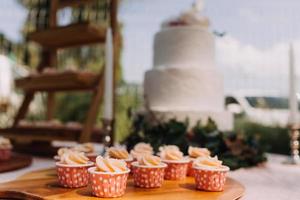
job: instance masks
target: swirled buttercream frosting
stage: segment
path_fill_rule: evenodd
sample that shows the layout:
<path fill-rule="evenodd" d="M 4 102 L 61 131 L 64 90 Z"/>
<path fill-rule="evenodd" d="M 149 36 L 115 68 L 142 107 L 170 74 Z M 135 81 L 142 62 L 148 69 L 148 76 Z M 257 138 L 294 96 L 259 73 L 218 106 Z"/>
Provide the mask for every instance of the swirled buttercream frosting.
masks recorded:
<path fill-rule="evenodd" d="M 93 153 L 95 152 L 95 148 L 93 144 L 91 143 L 83 143 L 85 144 L 81 144 L 74 147 L 73 149 L 80 152 L 89 153 Z"/>
<path fill-rule="evenodd" d="M 61 155 L 60 159 L 60 163 L 62 164 L 71 165 L 77 165 L 88 164 L 89 160 L 85 155 L 83 152 L 69 151 Z"/>
<path fill-rule="evenodd" d="M 128 170 L 126 162 L 124 160 L 109 158 L 108 157 L 104 158 L 102 156 L 98 156 L 96 159 L 96 171 L 105 172 L 123 172 Z"/>
<path fill-rule="evenodd" d="M 134 147 L 130 152 L 131 155 L 136 159 L 137 159 L 141 156 L 146 155 L 144 154 L 148 155 L 152 155 L 153 153 L 153 149 L 151 145 L 146 143 L 139 143 L 134 146 Z"/>
<path fill-rule="evenodd" d="M 226 166 L 222 165 L 222 161 L 217 159 L 219 158 L 216 156 L 214 157 L 198 157 L 198 158 L 194 160 L 193 165 L 193 167 L 198 168 L 219 169 L 226 168 Z"/>
<path fill-rule="evenodd" d="M 69 148 L 61 147 L 63 148 L 59 148 L 57 152 L 57 155 L 60 157 L 64 154 L 70 151 L 73 151 Z"/>
<path fill-rule="evenodd" d="M 121 159 L 126 159 L 130 158 L 129 155 L 128 151 L 126 149 L 118 147 L 111 147 L 107 150 L 107 154 L 110 158 Z"/>
<path fill-rule="evenodd" d="M 210 156 L 210 151 L 206 148 L 193 147 L 189 147 L 188 149 L 188 153 L 189 157 L 194 158 L 201 157 L 205 156 L 204 157 Z"/>
<path fill-rule="evenodd" d="M 159 153 L 161 158 L 164 160 L 180 160 L 184 159 L 183 153 L 179 150 L 171 149 L 166 149 L 164 150 Z"/>
<path fill-rule="evenodd" d="M 138 164 L 144 166 L 158 166 L 162 164 L 161 158 L 157 156 L 151 155 L 143 155 L 145 156 L 141 156 L 138 161 Z"/>
<path fill-rule="evenodd" d="M 180 151 L 179 147 L 175 145 L 165 145 L 160 147 L 159 148 L 160 153 L 161 152 L 167 150 L 171 150 Z"/>

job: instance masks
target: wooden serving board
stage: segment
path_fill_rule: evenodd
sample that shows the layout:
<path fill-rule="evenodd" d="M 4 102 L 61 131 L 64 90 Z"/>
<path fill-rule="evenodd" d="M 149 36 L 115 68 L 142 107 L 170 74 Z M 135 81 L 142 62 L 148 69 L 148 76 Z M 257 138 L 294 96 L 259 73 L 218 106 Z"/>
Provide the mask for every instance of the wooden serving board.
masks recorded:
<path fill-rule="evenodd" d="M 31 165 L 32 161 L 32 157 L 31 156 L 19 154 L 13 153 L 10 159 L 8 159 L 10 160 L 0 161 L 0 173 L 5 172 L 11 171 L 27 167 L 27 166 Z"/>
<path fill-rule="evenodd" d="M 39 200 L 93 200 L 100 199 L 92 196 L 90 187 L 75 189 L 68 189 L 60 187 L 57 181 L 55 169 L 48 169 L 29 173 L 12 182 L 5 183 L 0 185 L 0 198 L 11 198 L 18 199 Z M 180 200 L 184 199 L 195 200 L 203 199 L 208 200 L 235 200 L 240 198 L 245 193 L 245 187 L 235 180 L 230 178 L 227 179 L 225 190 L 222 192 L 207 192 L 195 190 L 194 182 L 193 178 L 189 177 L 182 181 L 165 181 L 162 188 L 154 189 L 143 189 L 134 187 L 132 178 L 130 177 L 128 181 L 126 192 L 124 196 L 116 199 L 127 200 L 133 200 L 137 199 L 142 200 Z"/>

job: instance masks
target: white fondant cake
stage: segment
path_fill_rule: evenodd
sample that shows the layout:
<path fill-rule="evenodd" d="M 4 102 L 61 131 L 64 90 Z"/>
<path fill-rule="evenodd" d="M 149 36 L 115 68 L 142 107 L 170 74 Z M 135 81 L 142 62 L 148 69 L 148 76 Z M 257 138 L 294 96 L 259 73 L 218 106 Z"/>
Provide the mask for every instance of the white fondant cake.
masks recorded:
<path fill-rule="evenodd" d="M 215 66 L 215 61 L 214 56 L 215 52 L 214 45 L 214 39 L 212 34 L 205 28 L 194 26 L 178 26 L 174 27 L 164 28 L 155 35 L 154 48 L 154 68 L 181 68 L 179 69 L 188 68 L 204 68 L 211 69 L 211 66 Z"/>
<path fill-rule="evenodd" d="M 158 110 L 165 111 L 172 110 L 185 111 L 189 110 L 198 111 L 222 111 L 224 107 L 222 77 L 216 70 L 209 70 L 194 68 L 187 69 L 175 68 L 170 68 L 166 69 L 156 69 L 147 71 L 145 76 L 144 85 L 145 95 L 148 104 L 152 110 Z"/>
<path fill-rule="evenodd" d="M 223 82 L 221 74 L 216 70 L 214 57 L 215 51 L 213 34 L 208 31 L 208 19 L 198 14 L 199 10 L 194 7 L 189 11 L 184 13 L 174 20 L 163 23 L 162 29 L 155 35 L 154 46 L 154 69 L 147 71 L 145 75 L 144 87 L 146 106 L 162 120 L 167 120 L 171 118 L 176 118 L 181 121 L 189 117 L 190 125 L 194 125 L 199 120 L 206 122 L 209 116 L 215 121 L 221 130 L 228 130 L 232 129 L 233 121 L 233 116 L 228 112 L 224 111 L 224 105 Z"/>

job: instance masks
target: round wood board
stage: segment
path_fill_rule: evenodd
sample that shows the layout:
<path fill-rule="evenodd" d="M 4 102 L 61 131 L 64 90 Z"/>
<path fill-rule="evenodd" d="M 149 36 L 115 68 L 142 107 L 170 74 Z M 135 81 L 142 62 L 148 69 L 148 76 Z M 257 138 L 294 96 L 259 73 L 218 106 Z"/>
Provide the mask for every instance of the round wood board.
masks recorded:
<path fill-rule="evenodd" d="M 0 173 L 5 172 L 11 171 L 27 167 L 27 166 L 31 165 L 32 161 L 32 157 L 31 156 L 14 153 L 13 153 L 10 159 L 9 160 L 1 161 L 0 162 Z"/>
<path fill-rule="evenodd" d="M 15 181 L 6 183 L 0 185 L 0 198 L 6 198 L 25 199 L 34 200 L 38 199 L 57 200 L 95 200 L 100 198 L 92 197 L 92 196 L 90 187 L 75 189 L 68 189 L 60 187 L 57 181 L 55 169 L 50 169 L 46 170 L 38 171 L 26 174 Z M 208 192 L 195 190 L 194 179 L 188 176 L 185 180 L 179 181 L 165 181 L 162 187 L 157 189 L 143 189 L 134 187 L 132 178 L 130 176 L 125 195 L 119 199 L 126 200 L 180 200 L 184 199 L 195 200 L 203 199 L 208 200 L 235 200 L 240 198 L 244 194 L 245 190 L 244 186 L 236 180 L 229 178 L 227 179 L 225 189 L 223 192 Z"/>

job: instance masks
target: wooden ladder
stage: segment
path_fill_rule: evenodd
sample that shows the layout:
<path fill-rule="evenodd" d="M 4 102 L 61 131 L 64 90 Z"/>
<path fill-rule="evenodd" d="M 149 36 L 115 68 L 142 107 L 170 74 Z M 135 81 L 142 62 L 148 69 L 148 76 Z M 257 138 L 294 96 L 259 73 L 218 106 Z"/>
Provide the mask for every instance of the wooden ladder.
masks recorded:
<path fill-rule="evenodd" d="M 57 51 L 63 48 L 78 47 L 78 46 L 98 43 L 100 44 L 105 42 L 106 32 L 107 27 L 89 22 L 68 25 L 62 27 L 57 25 L 57 14 L 58 10 L 67 7 L 75 7 L 87 4 L 94 3 L 98 0 L 51 0 L 50 6 L 49 27 L 45 30 L 39 30 L 28 35 L 28 39 L 42 45 L 42 59 L 37 69 L 38 73 L 21 79 L 16 80 L 16 86 L 25 91 L 25 96 L 23 101 L 14 120 L 12 127 L 1 129 L 0 134 L 12 139 L 28 139 L 42 141 L 63 140 L 85 142 L 91 141 L 93 138 L 99 141 L 101 137 L 101 129 L 95 128 L 96 119 L 102 99 L 104 87 L 104 75 L 103 70 L 98 74 L 87 72 L 76 72 L 70 71 L 66 72 L 42 73 L 44 68 L 57 66 Z M 54 118 L 55 102 L 55 92 L 60 92 L 62 91 L 91 91 L 93 95 L 85 122 L 82 127 L 60 126 L 23 125 L 19 122 L 25 118 L 30 104 L 34 97 L 36 92 L 47 92 L 47 108 L 46 119 L 50 121 Z M 114 51 L 114 55 L 118 54 L 117 42 L 118 38 L 117 27 L 117 14 L 118 0 L 110 0 L 110 22 L 109 26 L 112 27 Z M 117 65 L 116 56 L 114 56 L 114 72 Z M 113 134 L 111 137 L 113 143 Z"/>

